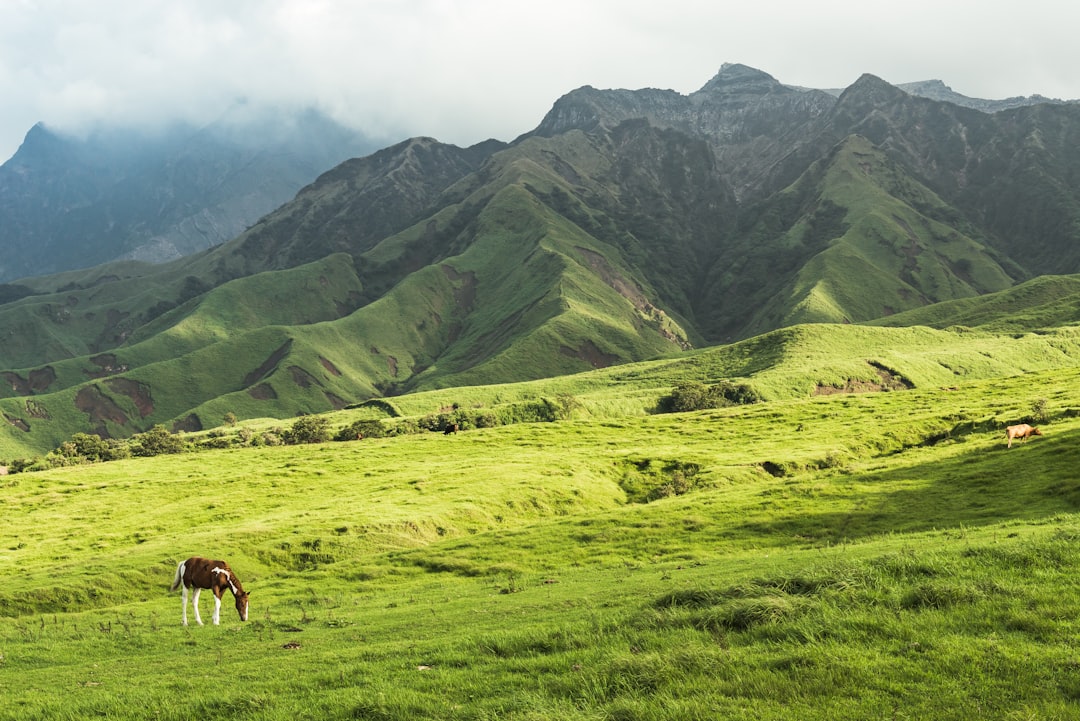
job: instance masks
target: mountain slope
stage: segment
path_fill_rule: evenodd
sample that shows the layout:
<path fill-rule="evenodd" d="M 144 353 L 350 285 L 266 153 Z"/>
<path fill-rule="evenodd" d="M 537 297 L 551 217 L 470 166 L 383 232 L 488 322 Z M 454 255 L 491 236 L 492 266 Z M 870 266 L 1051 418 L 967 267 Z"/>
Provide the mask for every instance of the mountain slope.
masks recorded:
<path fill-rule="evenodd" d="M 203 129 L 180 125 L 151 133 L 110 127 L 80 138 L 60 134 L 40 124 L 31 129 L 16 154 L 0 167 L 0 242 L 6 250 L 0 265 L 0 280 L 49 274 L 124 258 L 161 262 L 220 244 L 286 201 L 320 173 L 351 157 L 375 150 L 374 143 L 315 112 L 281 113 L 266 117 L 250 112 L 234 113 Z"/>
<path fill-rule="evenodd" d="M 745 339 L 806 322 L 860 323 L 941 303 L 999 293 L 1057 263 L 1062 273 L 1079 272 L 1080 227 L 1073 201 L 1080 189 L 1080 157 L 1069 144 L 1080 130 L 1080 110 L 1072 106 L 1026 107 L 993 115 L 905 93 L 868 75 L 839 96 L 790 88 L 745 66 L 727 66 L 697 93 L 581 89 L 561 98 L 535 130 L 508 144 L 492 141 L 464 149 L 419 137 L 338 165 L 230 242 L 162 265 L 125 262 L 0 285 L 0 332 L 27 342 L 0 344 L 0 365 L 11 385 L 0 405 L 9 420 L 8 443 L 20 448 L 47 449 L 77 429 L 122 436 L 162 423 L 181 430 L 217 425 L 226 414 L 284 418 L 405 392 L 552 377 Z M 1014 325 L 1035 330 L 1040 322 L 1069 322 L 1070 314 L 1033 309 Z M 1046 204 L 1025 208 L 1026 228 L 1004 210 L 1035 194 Z"/>

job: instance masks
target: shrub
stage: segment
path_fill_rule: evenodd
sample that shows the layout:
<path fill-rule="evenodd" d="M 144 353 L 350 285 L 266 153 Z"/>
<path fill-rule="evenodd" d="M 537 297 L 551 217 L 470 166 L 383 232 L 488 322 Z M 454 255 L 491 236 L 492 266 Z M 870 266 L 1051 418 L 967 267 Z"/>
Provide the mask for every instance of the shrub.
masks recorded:
<path fill-rule="evenodd" d="M 383 423 L 377 420 L 358 420 L 343 428 L 334 436 L 334 440 L 341 441 L 345 441 L 356 440 L 361 437 L 366 438 L 375 438 L 387 436 L 387 431 Z"/>
<path fill-rule="evenodd" d="M 416 420 L 410 418 L 400 420 L 390 425 L 387 432 L 388 436 L 399 436 L 419 433 L 422 430 Z"/>
<path fill-rule="evenodd" d="M 658 412 L 684 412 L 709 409 L 732 405 L 739 405 L 759 402 L 763 399 L 758 392 L 747 384 L 738 384 L 725 380 L 711 386 L 707 386 L 701 382 L 689 381 L 676 384 L 670 395 L 662 397 L 658 403 Z"/>
<path fill-rule="evenodd" d="M 1041 423 L 1047 422 L 1049 418 L 1048 407 L 1048 402 L 1046 398 L 1039 398 L 1032 402 L 1031 409 L 1034 422 Z"/>
<path fill-rule="evenodd" d="M 58 457 L 52 464 L 57 465 L 70 465 L 74 462 L 98 462 L 122 459 L 131 455 L 130 446 L 124 441 L 113 439 L 104 439 L 96 435 L 83 433 L 75 433 L 70 440 L 61 444 L 51 455 Z"/>
<path fill-rule="evenodd" d="M 528 400 L 499 407 L 496 411 L 499 423 L 506 425 L 517 423 L 542 422 L 552 422 L 560 419 L 566 411 L 564 406 L 547 398 L 541 398 L 534 400 Z"/>
<path fill-rule="evenodd" d="M 329 440 L 330 436 L 329 429 L 329 422 L 323 415 L 305 415 L 294 421 L 291 427 L 283 433 L 282 440 L 289 445 L 293 445 L 324 442 Z"/>
<path fill-rule="evenodd" d="M 157 424 L 147 431 L 133 437 L 132 453 L 137 456 L 147 457 L 165 454 L 173 454 L 182 452 L 184 447 L 183 441 L 178 435 L 170 433 L 163 425 Z"/>

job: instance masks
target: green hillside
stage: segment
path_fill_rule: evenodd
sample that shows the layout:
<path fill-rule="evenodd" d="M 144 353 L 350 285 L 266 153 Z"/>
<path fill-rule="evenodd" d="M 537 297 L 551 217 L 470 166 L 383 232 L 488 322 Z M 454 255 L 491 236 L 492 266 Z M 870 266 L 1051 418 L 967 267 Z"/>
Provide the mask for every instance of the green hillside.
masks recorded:
<path fill-rule="evenodd" d="M 952 326 L 978 326 L 988 330 L 1002 332 L 1022 332 L 1029 329 L 1074 325 L 1080 322 L 1080 276 L 1041 276 L 1032 280 L 1000 292 L 981 297 L 955 300 L 905 312 L 873 321 L 875 325 L 892 326 L 923 325 L 941 328 Z"/>
<path fill-rule="evenodd" d="M 851 136 L 774 200 L 763 211 L 764 218 L 751 236 L 772 252 L 805 253 L 808 259 L 797 268 L 790 281 L 769 299 L 755 298 L 760 304 L 749 327 L 757 332 L 803 322 L 862 322 L 945 300 L 968 297 L 1009 288 L 1014 282 L 984 241 L 970 237 L 956 227 L 934 218 L 943 216 L 948 204 L 913 179 L 862 136 Z M 771 241 L 766 235 L 770 216 L 797 203 L 806 209 L 780 239 Z"/>
<path fill-rule="evenodd" d="M 1044 272 L 1075 272 L 1076 178 L 1072 162 L 1080 108 L 1032 106 L 992 115 L 909 94 L 867 74 L 838 97 L 788 86 L 746 66 L 725 66 L 713 81 L 689 97 L 670 91 L 604 91 L 586 87 L 560 98 L 538 127 L 509 143 L 490 141 L 464 149 L 421 136 L 340 164 L 228 243 L 160 266 L 126 262 L 0 285 L 0 373 L 6 382 L 0 394 L 0 459 L 40 456 L 80 432 L 120 441 L 160 425 L 171 431 L 196 432 L 216 427 L 226 418 L 284 420 L 380 400 L 410 404 L 414 392 L 549 379 L 715 348 L 721 356 L 755 346 L 789 359 L 810 332 L 773 333 L 816 323 L 955 326 L 979 331 L 955 348 L 963 357 L 925 361 L 913 357 L 950 336 L 837 337 L 822 344 L 855 342 L 849 358 L 822 356 L 820 366 L 780 372 L 735 367 L 724 375 L 747 381 L 766 398 L 792 397 L 900 376 L 916 386 L 1074 364 L 1071 338 L 1057 336 L 1014 343 L 1011 337 L 1075 324 L 1069 280 L 1039 279 Z M 662 392 L 655 386 L 638 398 L 606 401 L 614 414 L 641 408 Z"/>
<path fill-rule="evenodd" d="M 4 480 L 0 607 L 0 718 L 187 718 L 218 713 L 246 718 L 638 718 L 835 719 L 905 715 L 926 719 L 1028 716 L 1068 719 L 1076 699 L 1072 664 L 1080 602 L 1074 582 L 1080 498 L 1075 472 L 1080 425 L 1080 367 L 1000 376 L 975 367 L 943 389 L 929 368 L 949 352 L 971 361 L 992 347 L 990 334 L 804 325 L 737 346 L 668 361 L 593 371 L 568 388 L 594 398 L 721 374 L 739 365 L 778 397 L 763 403 L 691 413 L 593 418 L 309 445 L 207 451 L 16 474 Z M 177 563 L 194 553 L 227 559 L 251 595 L 251 620 L 239 622 L 226 592 L 221 626 L 180 626 L 179 594 L 166 592 Z M 841 338 L 856 355 L 909 363 L 916 388 L 889 392 L 780 397 L 792 378 L 819 364 Z M 1003 427 L 1037 415 L 1044 435 L 1006 450 Z M 437 391 L 523 397 L 556 389 L 534 384 Z M 1031 355 L 1039 336 L 1025 336 L 1000 354 Z M 888 358 L 879 339 L 906 334 Z M 367 412 L 360 409 L 334 415 L 338 425 Z M 202 618 L 209 623 L 211 604 L 203 593 Z M 439 403 L 437 394 L 400 397 Z"/>

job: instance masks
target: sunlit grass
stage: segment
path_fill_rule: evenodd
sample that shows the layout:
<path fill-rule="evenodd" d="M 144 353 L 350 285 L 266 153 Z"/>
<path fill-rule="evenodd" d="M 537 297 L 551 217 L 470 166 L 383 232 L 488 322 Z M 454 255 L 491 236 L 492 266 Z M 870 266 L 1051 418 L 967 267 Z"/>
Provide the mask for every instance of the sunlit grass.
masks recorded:
<path fill-rule="evenodd" d="M 0 592 L 0 718 L 188 718 L 212 714 L 244 718 L 772 718 L 969 718 L 982 714 L 1067 718 L 1079 692 L 1071 653 L 1077 643 L 1080 482 L 1077 477 L 1080 393 L 1075 372 L 1054 372 L 920 390 L 789 400 L 696 413 L 574 420 L 304 446 L 249 448 L 140 459 L 8 476 L 0 490 L 0 572 L 6 580 Z M 252 595 L 251 619 L 242 625 L 226 601 L 220 627 L 180 627 L 179 595 L 166 592 L 176 563 L 194 553 L 228 559 Z M 1046 399 L 1046 435 L 1006 450 L 1002 426 L 1030 413 L 1035 399 Z"/>

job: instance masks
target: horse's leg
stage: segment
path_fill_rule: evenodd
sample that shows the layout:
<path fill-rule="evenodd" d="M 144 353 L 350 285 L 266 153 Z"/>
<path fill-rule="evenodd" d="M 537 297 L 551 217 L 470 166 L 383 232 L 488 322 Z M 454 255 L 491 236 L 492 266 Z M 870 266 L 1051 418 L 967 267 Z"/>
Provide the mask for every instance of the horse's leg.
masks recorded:
<path fill-rule="evenodd" d="M 181 585 L 182 589 L 182 625 L 187 627 L 188 623 L 187 613 L 188 597 L 188 587 L 182 583 Z"/>
<path fill-rule="evenodd" d="M 214 589 L 214 593 L 215 603 L 213 615 L 213 625 L 219 625 L 221 601 L 222 590 L 218 589 Z"/>
<path fill-rule="evenodd" d="M 199 599 L 202 588 L 196 587 L 195 586 L 193 596 L 193 603 L 192 603 L 194 611 L 195 619 L 198 625 L 203 625 L 200 615 L 199 608 Z"/>

